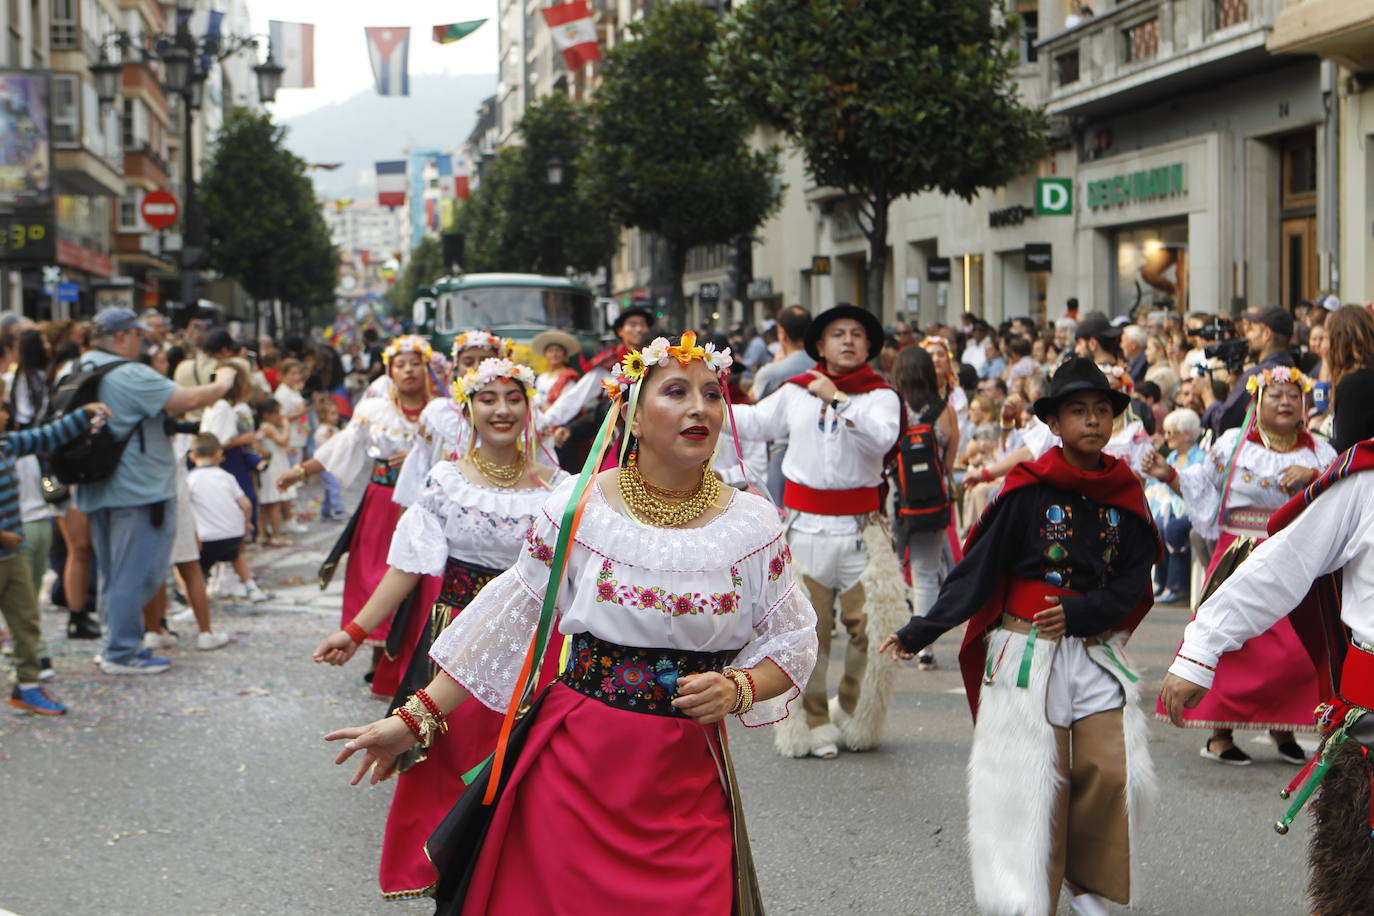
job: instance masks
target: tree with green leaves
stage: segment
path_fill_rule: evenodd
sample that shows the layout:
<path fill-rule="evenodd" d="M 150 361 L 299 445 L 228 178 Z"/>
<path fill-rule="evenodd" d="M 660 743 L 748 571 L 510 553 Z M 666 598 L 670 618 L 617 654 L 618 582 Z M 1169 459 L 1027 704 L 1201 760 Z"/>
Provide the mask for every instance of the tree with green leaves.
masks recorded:
<path fill-rule="evenodd" d="M 587 197 L 580 162 L 588 141 L 584 108 L 557 93 L 529 105 L 517 127 L 523 143 L 501 149 L 487 165 L 474 192 L 458 213 L 458 228 L 466 235 L 466 270 L 481 271 L 493 270 L 563 275 L 567 269 L 589 273 L 604 265 L 615 249 L 616 227 L 603 206 L 595 206 Z"/>
<path fill-rule="evenodd" d="M 397 280 L 384 295 L 399 316 L 409 316 L 419 289 L 430 285 L 447 273 L 443 260 L 441 241 L 435 236 L 426 235 L 411 253 Z"/>
<path fill-rule="evenodd" d="M 236 107 L 226 121 L 197 191 L 197 203 L 204 217 L 211 267 L 238 282 L 257 301 L 281 299 L 295 315 L 304 315 L 310 306 L 333 301 L 339 258 L 316 200 L 305 162 L 284 147 L 285 128 L 272 122 L 271 116 Z"/>
<path fill-rule="evenodd" d="M 1009 74 L 1017 60 L 1018 17 L 1005 15 L 999 0 L 749 0 L 733 14 L 715 60 L 715 80 L 760 122 L 782 132 L 801 149 L 815 183 L 844 191 L 853 205 L 870 250 L 865 287 L 865 307 L 880 312 L 888 257 L 889 206 L 900 197 L 931 191 L 971 200 L 980 190 L 1000 187 L 1028 171 L 1043 153 L 1046 119 L 1042 111 L 1022 104 Z"/>
<path fill-rule="evenodd" d="M 715 15 L 694 3 L 657 4 L 645 19 L 630 26 L 631 39 L 608 53 L 603 82 L 594 99 L 593 142 L 586 157 L 593 199 L 603 201 L 620 224 L 656 235 L 665 248 L 670 276 L 670 323 L 680 329 L 685 318 L 682 282 L 688 251 L 697 246 L 727 244 L 752 233 L 779 205 L 781 191 L 776 150 L 752 150 L 747 143 L 753 126 L 744 110 L 719 92 L 710 80 L 710 59 L 719 34 Z"/>

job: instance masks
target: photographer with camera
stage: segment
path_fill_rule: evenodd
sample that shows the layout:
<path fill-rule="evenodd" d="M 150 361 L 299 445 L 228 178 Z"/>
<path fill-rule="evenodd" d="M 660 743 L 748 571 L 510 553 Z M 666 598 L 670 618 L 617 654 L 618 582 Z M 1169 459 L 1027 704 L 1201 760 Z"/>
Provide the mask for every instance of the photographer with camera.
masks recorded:
<path fill-rule="evenodd" d="M 1223 359 L 1232 374 L 1244 363 L 1246 354 L 1258 361 L 1241 374 L 1224 401 L 1209 403 L 1202 424 L 1217 436 L 1227 429 L 1240 427 L 1251 399 L 1245 385 L 1251 377 L 1264 370 L 1282 366 L 1296 368 L 1290 349 L 1295 324 L 1292 315 L 1279 304 L 1247 310 L 1242 316 L 1246 323 L 1244 340 L 1225 340 L 1209 345 L 1205 351 L 1209 359 Z"/>

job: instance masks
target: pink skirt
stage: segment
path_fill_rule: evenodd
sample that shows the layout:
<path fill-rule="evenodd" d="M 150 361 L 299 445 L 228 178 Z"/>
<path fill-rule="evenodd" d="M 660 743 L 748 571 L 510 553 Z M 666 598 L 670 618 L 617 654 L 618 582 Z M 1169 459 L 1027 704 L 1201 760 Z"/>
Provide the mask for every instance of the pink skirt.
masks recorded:
<path fill-rule="evenodd" d="M 1224 655 L 1218 662 L 1212 688 L 1196 708 L 1183 710 L 1186 727 L 1290 730 L 1317 732 L 1312 712 L 1323 699 L 1316 670 L 1288 618 L 1284 617 L 1268 630 L 1246 642 L 1240 649 Z M 1208 567 L 1209 583 L 1219 561 L 1236 537 L 1223 531 Z M 1157 703 L 1156 715 L 1167 720 L 1162 704 Z"/>
<path fill-rule="evenodd" d="M 729 803 L 708 744 L 708 730 L 688 719 L 615 709 L 559 683 L 550 689 L 496 809 L 464 903 L 463 915 L 532 914 L 567 916 L 611 912 L 650 912 L 657 916 L 729 916 L 734 898 L 734 850 Z"/>
<path fill-rule="evenodd" d="M 340 628 L 346 627 L 357 615 L 373 592 L 388 568 L 387 562 L 392 536 L 404 508 L 392 501 L 393 488 L 369 481 L 349 548 L 343 594 Z M 367 638 L 366 645 L 384 646 L 391 624 L 387 621 L 378 626 Z"/>

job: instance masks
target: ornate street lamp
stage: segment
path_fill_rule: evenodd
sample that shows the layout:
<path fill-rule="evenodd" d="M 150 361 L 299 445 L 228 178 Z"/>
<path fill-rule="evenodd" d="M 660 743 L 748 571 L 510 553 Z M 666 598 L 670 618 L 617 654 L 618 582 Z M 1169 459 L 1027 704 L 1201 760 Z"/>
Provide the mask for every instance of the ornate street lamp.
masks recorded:
<path fill-rule="evenodd" d="M 269 45 L 267 60 L 253 68 L 258 80 L 259 99 L 263 104 L 274 102 L 277 91 L 281 88 L 285 68 L 276 62 Z"/>
<path fill-rule="evenodd" d="M 99 60 L 90 67 L 97 96 L 102 106 L 113 104 L 120 91 L 121 86 L 123 63 L 112 61 L 102 46 Z"/>
<path fill-rule="evenodd" d="M 182 95 L 188 92 L 195 79 L 195 61 L 192 53 L 178 41 L 166 49 L 161 56 L 164 67 L 164 76 L 163 85 L 171 94 Z"/>
<path fill-rule="evenodd" d="M 554 186 L 558 186 L 562 185 L 564 177 L 564 163 L 556 156 L 547 161 L 547 173 L 548 183 Z"/>

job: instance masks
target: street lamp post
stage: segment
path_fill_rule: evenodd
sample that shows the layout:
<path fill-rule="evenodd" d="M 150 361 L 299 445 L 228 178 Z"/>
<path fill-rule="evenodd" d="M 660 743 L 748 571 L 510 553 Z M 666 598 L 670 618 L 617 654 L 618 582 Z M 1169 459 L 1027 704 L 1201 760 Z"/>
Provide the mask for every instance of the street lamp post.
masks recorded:
<path fill-rule="evenodd" d="M 173 35 L 141 35 L 138 40 L 128 32 L 118 31 L 102 40 L 99 59 L 90 69 L 101 106 L 113 104 L 118 96 L 124 63 L 158 60 L 163 64 L 163 85 L 167 92 L 181 98 L 183 117 L 183 166 L 184 174 L 182 247 L 180 254 L 180 297 L 186 320 L 195 317 L 201 271 L 208 259 L 203 229 L 195 199 L 193 115 L 202 103 L 204 85 L 212 65 L 249 48 L 256 50 L 260 43 L 260 37 L 207 35 L 197 39 L 189 29 L 190 10 L 178 7 L 176 11 L 177 28 Z M 284 68 L 276 62 L 269 43 L 266 61 L 253 66 L 258 82 L 259 98 L 264 104 L 275 100 L 276 91 L 281 87 Z M 108 52 L 111 46 L 117 51 L 118 60 Z"/>

